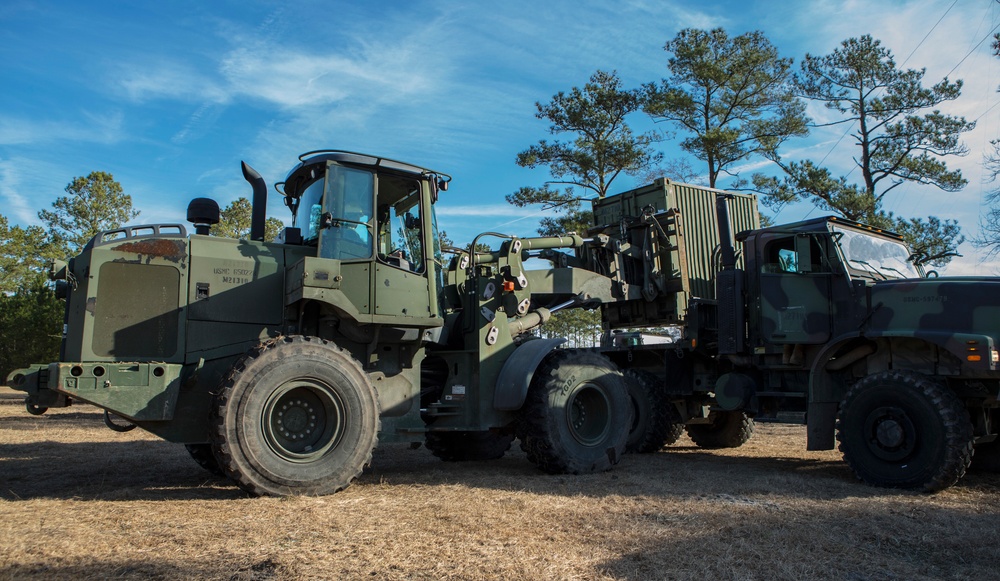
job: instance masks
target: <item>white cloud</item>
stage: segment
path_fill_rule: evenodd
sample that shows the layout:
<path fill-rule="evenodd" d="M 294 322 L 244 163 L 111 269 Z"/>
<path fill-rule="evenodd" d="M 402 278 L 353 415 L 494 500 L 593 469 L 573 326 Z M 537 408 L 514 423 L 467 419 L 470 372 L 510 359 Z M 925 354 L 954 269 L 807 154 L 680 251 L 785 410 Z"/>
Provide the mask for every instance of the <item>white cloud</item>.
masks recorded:
<path fill-rule="evenodd" d="M 2 213 L 15 223 L 26 225 L 38 223 L 37 213 L 39 209 L 48 207 L 57 196 L 62 195 L 66 182 L 60 183 L 64 169 L 54 161 L 29 157 L 16 156 L 0 159 L 0 206 Z"/>

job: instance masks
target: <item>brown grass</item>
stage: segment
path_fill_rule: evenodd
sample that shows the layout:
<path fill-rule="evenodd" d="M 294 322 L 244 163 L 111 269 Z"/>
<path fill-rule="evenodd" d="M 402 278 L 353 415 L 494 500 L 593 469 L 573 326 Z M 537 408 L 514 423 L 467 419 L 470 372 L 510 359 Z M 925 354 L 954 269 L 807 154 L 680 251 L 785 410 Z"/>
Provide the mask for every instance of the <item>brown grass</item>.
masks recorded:
<path fill-rule="evenodd" d="M 384 444 L 376 452 L 372 467 L 345 492 L 322 498 L 250 499 L 224 480 L 213 478 L 189 459 L 182 446 L 166 443 L 138 430 L 122 435 L 105 429 L 96 408 L 78 406 L 36 417 L 25 414 L 19 396 L 0 391 L 0 579 L 362 579 L 839 579 L 858 580 L 995 578 L 1000 552 L 1000 476 L 973 472 L 957 486 L 935 495 L 873 489 L 857 482 L 836 452 L 805 452 L 802 426 L 760 426 L 756 438 L 739 450 L 706 453 L 685 440 L 661 454 L 627 456 L 613 472 L 583 476 L 548 476 L 537 471 L 518 449 L 496 462 L 446 464 L 424 450 Z"/>

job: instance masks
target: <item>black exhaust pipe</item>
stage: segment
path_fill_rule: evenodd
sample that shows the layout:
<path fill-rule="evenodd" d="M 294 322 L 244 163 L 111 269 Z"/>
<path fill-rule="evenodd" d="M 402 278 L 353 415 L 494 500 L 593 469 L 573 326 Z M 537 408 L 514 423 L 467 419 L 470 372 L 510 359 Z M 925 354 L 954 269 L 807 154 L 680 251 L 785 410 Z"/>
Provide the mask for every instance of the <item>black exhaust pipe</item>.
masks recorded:
<path fill-rule="evenodd" d="M 721 269 L 716 275 L 716 297 L 718 308 L 718 353 L 723 354 L 740 354 L 744 348 L 746 328 L 744 301 L 744 271 L 736 268 L 736 258 L 731 231 L 728 201 L 733 195 L 716 195 L 718 227 L 720 239 Z"/>
<path fill-rule="evenodd" d="M 243 175 L 246 180 L 252 187 L 253 194 L 252 201 L 252 210 L 250 239 L 254 241 L 264 241 L 265 235 L 267 192 L 266 183 L 260 174 L 245 162 L 241 162 Z"/>
<path fill-rule="evenodd" d="M 722 270 L 727 270 L 735 268 L 736 263 L 735 252 L 733 244 L 729 213 L 727 200 L 733 198 L 733 195 L 718 194 L 716 199 L 718 226 L 720 238 L 721 266 Z"/>

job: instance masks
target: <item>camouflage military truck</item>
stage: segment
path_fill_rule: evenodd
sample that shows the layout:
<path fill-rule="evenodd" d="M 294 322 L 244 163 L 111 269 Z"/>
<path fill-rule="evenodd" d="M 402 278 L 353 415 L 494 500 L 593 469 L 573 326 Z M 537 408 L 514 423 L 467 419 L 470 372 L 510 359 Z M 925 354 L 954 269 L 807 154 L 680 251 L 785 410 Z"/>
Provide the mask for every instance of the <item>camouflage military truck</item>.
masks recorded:
<path fill-rule="evenodd" d="M 753 224 L 748 197 L 715 191 L 718 211 L 688 201 L 699 192 L 703 201 L 710 191 L 667 181 L 595 202 L 596 232 L 621 240 L 622 256 L 583 255 L 588 268 L 622 272 L 621 283 L 646 285 L 646 302 L 614 302 L 602 306 L 605 327 L 609 330 L 678 325 L 683 334 L 677 342 L 647 345 L 634 334 L 618 334 L 603 351 L 626 371 L 637 412 L 629 448 L 650 451 L 676 439 L 683 423 L 696 444 L 708 447 L 739 447 L 753 432 L 754 420 L 806 422 L 809 450 L 833 449 L 836 439 L 845 459 L 861 480 L 879 486 L 940 490 L 957 482 L 969 466 L 974 448 L 995 454 L 1000 368 L 996 342 L 1000 339 L 1000 280 L 993 278 L 941 278 L 925 269 L 897 235 L 833 217 L 760 229 Z M 711 219 L 719 221 L 714 231 L 699 224 Z M 736 237 L 740 248 L 733 247 L 731 232 L 744 228 Z M 717 243 L 701 239 L 715 234 Z"/>
<path fill-rule="evenodd" d="M 52 269 L 58 292 L 66 301 L 66 325 L 60 361 L 13 371 L 8 385 L 26 392 L 28 411 L 36 414 L 80 400 L 103 408 L 108 426 L 122 431 L 137 426 L 172 442 L 182 443 L 204 468 L 226 475 L 251 494 L 325 494 L 344 488 L 365 467 L 378 441 L 421 442 L 446 461 L 502 457 L 518 435 L 529 460 L 548 472 L 577 473 L 608 469 L 622 457 L 632 412 L 623 377 L 611 360 L 597 353 L 556 349 L 561 340 L 533 340 L 529 332 L 560 308 L 592 307 L 612 299 L 610 281 L 594 273 L 554 267 L 534 274 L 523 269 L 522 255 L 587 244 L 580 236 L 522 239 L 486 233 L 472 246 L 499 237 L 499 250 L 480 253 L 461 251 L 446 264 L 439 241 L 433 205 L 452 179 L 446 174 L 383 158 L 342 151 L 309 152 L 278 187 L 295 220 L 276 243 L 263 242 L 267 189 L 261 176 L 244 164 L 244 175 L 253 187 L 253 223 L 249 241 L 208 236 L 209 227 L 219 220 L 218 204 L 206 198 L 193 199 L 187 211 L 196 233 L 179 224 L 136 226 L 103 232 L 90 241 L 80 255 Z M 548 309 L 531 300 L 535 288 L 554 303 Z"/>

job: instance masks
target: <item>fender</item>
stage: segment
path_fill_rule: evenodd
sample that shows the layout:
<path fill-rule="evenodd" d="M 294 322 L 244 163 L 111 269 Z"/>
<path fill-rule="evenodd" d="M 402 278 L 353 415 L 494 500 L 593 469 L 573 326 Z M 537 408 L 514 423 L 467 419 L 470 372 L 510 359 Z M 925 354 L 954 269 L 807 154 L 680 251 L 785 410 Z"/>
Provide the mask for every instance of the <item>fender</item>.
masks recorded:
<path fill-rule="evenodd" d="M 517 348 L 505 362 L 497 378 L 494 395 L 494 408 L 498 410 L 511 411 L 520 409 L 524 403 L 530 383 L 536 369 L 543 359 L 554 349 L 567 340 L 563 338 L 528 340 Z"/>

